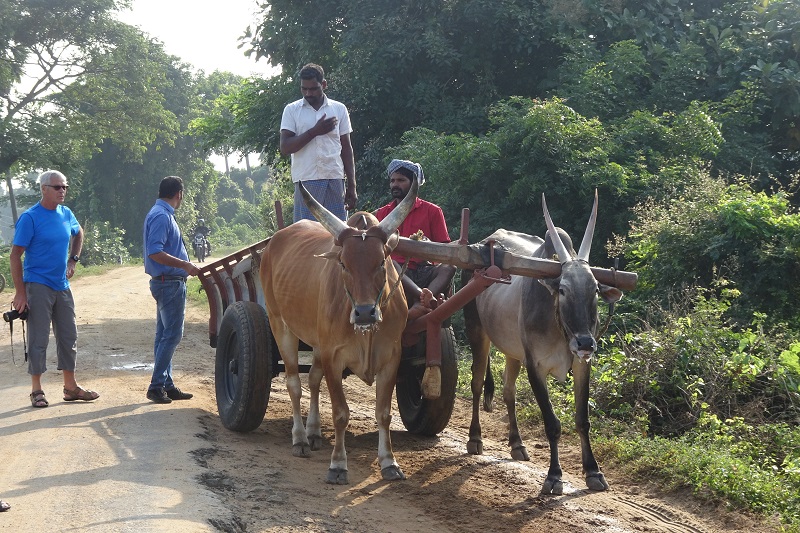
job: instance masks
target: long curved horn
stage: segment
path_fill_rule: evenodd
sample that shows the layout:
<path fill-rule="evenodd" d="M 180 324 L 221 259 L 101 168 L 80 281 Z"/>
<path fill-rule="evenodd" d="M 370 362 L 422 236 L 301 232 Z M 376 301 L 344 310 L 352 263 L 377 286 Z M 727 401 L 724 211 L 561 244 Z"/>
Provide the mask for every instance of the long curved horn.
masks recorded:
<path fill-rule="evenodd" d="M 348 228 L 347 224 L 332 213 L 319 203 L 307 190 L 300 181 L 299 188 L 304 201 L 309 210 L 315 217 L 334 237 L 337 242 L 342 231 Z"/>
<path fill-rule="evenodd" d="M 418 186 L 418 181 L 415 177 L 412 181 L 412 185 L 407 195 L 393 211 L 379 223 L 380 228 L 388 235 L 393 234 L 402 223 L 413 207 L 417 198 Z"/>
<path fill-rule="evenodd" d="M 552 221 L 546 205 L 544 192 L 542 195 L 542 202 L 544 215 L 547 226 L 551 236 L 551 241 L 553 244 L 556 252 L 562 265 L 572 260 L 572 258 L 562 241 Z"/>
<path fill-rule="evenodd" d="M 582 242 L 579 249 L 578 259 L 588 262 L 591 248 L 597 215 L 598 203 L 598 192 L 596 188 L 595 190 L 594 203 L 589 222 L 588 222 Z"/>

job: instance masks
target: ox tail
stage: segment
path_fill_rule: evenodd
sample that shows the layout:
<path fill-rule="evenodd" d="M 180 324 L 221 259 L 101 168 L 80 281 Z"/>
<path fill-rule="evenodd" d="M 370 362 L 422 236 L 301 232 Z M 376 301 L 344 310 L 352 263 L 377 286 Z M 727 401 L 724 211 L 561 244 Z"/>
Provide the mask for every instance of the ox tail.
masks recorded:
<path fill-rule="evenodd" d="M 490 360 L 487 365 L 486 374 L 484 384 L 484 389 L 483 408 L 485 412 L 491 412 L 493 408 L 493 403 L 495 392 L 495 383 L 491 369 Z"/>

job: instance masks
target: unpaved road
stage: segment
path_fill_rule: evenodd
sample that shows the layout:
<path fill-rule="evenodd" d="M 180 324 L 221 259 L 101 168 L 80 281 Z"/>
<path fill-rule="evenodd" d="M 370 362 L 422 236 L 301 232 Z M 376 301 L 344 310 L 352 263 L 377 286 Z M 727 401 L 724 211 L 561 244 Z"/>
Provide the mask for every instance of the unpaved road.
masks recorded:
<path fill-rule="evenodd" d="M 256 532 L 264 531 L 375 532 L 673 532 L 771 531 L 775 530 L 744 516 L 700 504 L 687 495 L 658 496 L 605 468 L 611 491 L 593 494 L 584 489 L 578 448 L 564 445 L 565 495 L 543 497 L 538 494 L 547 464 L 546 441 L 538 428 L 523 430 L 531 457 L 530 463 L 510 462 L 505 440 L 501 408 L 484 415 L 484 456 L 466 455 L 469 407 L 460 400 L 448 428 L 437 438 L 420 438 L 405 432 L 396 409 L 392 444 L 408 480 L 390 483 L 382 481 L 376 465 L 377 433 L 373 415 L 374 389 L 351 377 L 344 381 L 352 416 L 347 438 L 351 485 L 333 486 L 324 483 L 331 450 L 330 443 L 308 460 L 291 456 L 291 410 L 282 375 L 273 380 L 267 417 L 258 429 L 245 435 L 225 430 L 217 416 L 214 392 L 214 351 L 207 342 L 207 308 L 190 308 L 184 338 L 174 358 L 176 382 L 184 390 L 196 394 L 192 400 L 157 406 L 144 398 L 151 370 L 155 308 L 142 267 L 124 267 L 102 276 L 81 278 L 73 283 L 79 326 L 78 382 L 102 394 L 95 403 L 61 401 L 61 378 L 52 349 L 43 383 L 51 407 L 33 410 L 29 404 L 30 381 L 24 364 L 20 322 L 15 322 L 13 361 L 8 328 L 3 321 L 0 336 L 0 498 L 12 503 L 12 510 L 0 514 L 0 530 L 43 532 L 95 531 Z M 323 383 L 322 406 L 323 435 L 332 442 L 330 410 Z M 12 296 L 8 290 L 0 295 L 0 306 L 7 309 Z"/>

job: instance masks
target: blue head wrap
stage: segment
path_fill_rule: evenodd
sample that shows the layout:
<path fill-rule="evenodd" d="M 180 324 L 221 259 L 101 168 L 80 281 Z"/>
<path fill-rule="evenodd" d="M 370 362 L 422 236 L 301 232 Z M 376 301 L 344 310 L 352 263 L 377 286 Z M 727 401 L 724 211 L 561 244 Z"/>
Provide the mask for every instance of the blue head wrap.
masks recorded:
<path fill-rule="evenodd" d="M 388 166 L 387 171 L 387 175 L 390 176 L 400 168 L 405 168 L 411 171 L 416 177 L 418 182 L 418 186 L 422 186 L 425 182 L 425 178 L 420 164 L 405 160 L 393 159 Z"/>

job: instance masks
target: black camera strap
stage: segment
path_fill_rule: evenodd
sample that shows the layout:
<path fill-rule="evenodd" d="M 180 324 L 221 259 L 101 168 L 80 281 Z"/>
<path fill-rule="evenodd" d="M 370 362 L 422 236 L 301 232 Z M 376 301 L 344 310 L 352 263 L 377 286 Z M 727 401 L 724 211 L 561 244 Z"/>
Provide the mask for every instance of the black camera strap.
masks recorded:
<path fill-rule="evenodd" d="M 26 339 L 25 320 L 21 320 L 24 351 L 24 359 L 26 363 L 28 360 L 27 344 Z M 14 321 L 13 320 L 9 322 L 10 335 L 12 362 L 16 365 L 14 356 L 13 339 L 13 325 Z"/>

